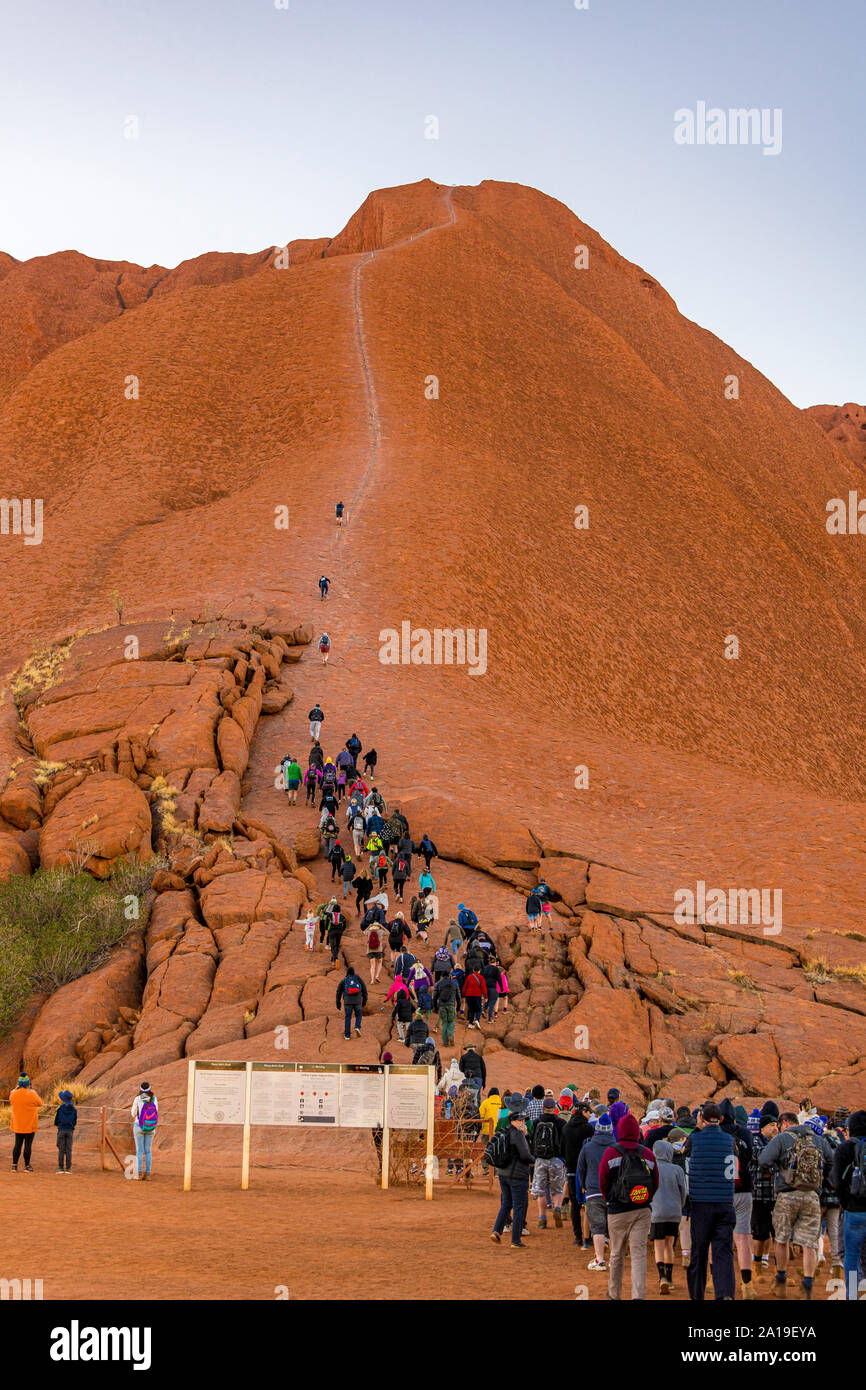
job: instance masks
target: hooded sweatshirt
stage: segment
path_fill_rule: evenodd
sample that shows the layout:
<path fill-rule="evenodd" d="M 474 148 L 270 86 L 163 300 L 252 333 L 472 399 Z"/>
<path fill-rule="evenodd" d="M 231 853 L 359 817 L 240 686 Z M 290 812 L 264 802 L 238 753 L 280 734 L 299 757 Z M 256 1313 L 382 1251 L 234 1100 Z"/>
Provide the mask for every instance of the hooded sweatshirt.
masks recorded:
<path fill-rule="evenodd" d="M 615 1138 L 618 1134 L 618 1125 L 622 1118 L 629 1112 L 629 1108 L 627 1104 L 620 1100 L 616 1100 L 610 1107 L 609 1111 Z"/>
<path fill-rule="evenodd" d="M 585 1193 L 586 1199 L 602 1196 L 599 1178 L 599 1167 L 604 1154 L 610 1147 L 613 1137 L 612 1127 L 609 1123 L 605 1124 L 600 1120 L 596 1126 L 592 1136 L 581 1148 L 578 1158 L 576 1171 L 578 1181 Z"/>
<path fill-rule="evenodd" d="M 658 1168 L 658 1187 L 653 1198 L 651 1210 L 653 1222 L 680 1222 L 687 1194 L 686 1178 L 682 1169 L 674 1163 L 674 1152 L 673 1145 L 665 1139 L 658 1139 L 652 1149 Z"/>
<path fill-rule="evenodd" d="M 576 1174 L 578 1161 L 581 1151 L 585 1144 L 594 1137 L 594 1129 L 582 1113 L 574 1111 L 569 1118 L 562 1136 L 562 1156 L 566 1166 L 566 1172 L 570 1177 Z"/>
<path fill-rule="evenodd" d="M 858 1163 L 866 1150 L 866 1110 L 858 1110 L 851 1115 L 848 1124 L 850 1138 L 841 1143 L 835 1153 L 832 1174 L 833 1183 L 842 1208 L 846 1211 L 862 1213 L 866 1211 L 866 1192 L 855 1195 L 851 1194 L 851 1178 Z"/>
<path fill-rule="evenodd" d="M 621 1152 L 637 1151 L 646 1166 L 647 1172 L 647 1182 L 651 1197 L 655 1194 L 659 1181 L 658 1166 L 653 1151 L 640 1144 L 640 1130 L 636 1118 L 629 1113 L 622 1116 L 619 1122 L 616 1144 L 605 1151 L 599 1166 L 599 1183 L 611 1215 L 636 1210 L 631 1204 L 619 1202 L 613 1194 L 618 1170 L 623 1160 Z"/>

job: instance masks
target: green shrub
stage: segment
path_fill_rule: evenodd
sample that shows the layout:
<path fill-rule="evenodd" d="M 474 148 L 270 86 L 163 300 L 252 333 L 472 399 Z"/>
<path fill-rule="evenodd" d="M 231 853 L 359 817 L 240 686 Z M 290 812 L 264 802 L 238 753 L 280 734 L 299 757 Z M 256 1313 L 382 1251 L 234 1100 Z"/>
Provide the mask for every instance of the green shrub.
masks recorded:
<path fill-rule="evenodd" d="M 8 1034 L 33 992 L 50 992 L 97 967 L 132 928 L 146 926 L 146 911 L 143 898 L 156 870 L 165 864 L 157 857 L 144 864 L 117 862 L 109 879 L 100 882 L 89 874 L 68 869 L 38 870 L 30 876 L 14 874 L 7 883 L 0 885 L 0 1038 Z M 128 916 L 130 896 L 138 899 L 138 918 Z"/>

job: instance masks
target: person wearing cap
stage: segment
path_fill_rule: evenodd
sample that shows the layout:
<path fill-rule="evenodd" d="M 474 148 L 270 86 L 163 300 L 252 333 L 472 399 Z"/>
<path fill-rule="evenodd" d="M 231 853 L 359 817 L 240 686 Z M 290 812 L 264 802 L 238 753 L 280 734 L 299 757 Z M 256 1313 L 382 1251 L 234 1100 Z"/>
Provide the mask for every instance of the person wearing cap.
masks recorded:
<path fill-rule="evenodd" d="M 594 1128 L 589 1119 L 590 1108 L 588 1102 L 575 1099 L 569 1118 L 562 1136 L 562 1154 L 566 1169 L 567 1192 L 569 1196 L 574 1244 L 588 1249 L 590 1245 L 588 1224 L 585 1214 L 580 1183 L 577 1178 L 577 1167 L 582 1147 L 593 1137 Z"/>
<path fill-rule="evenodd" d="M 854 1301 L 858 1298 L 859 1271 L 866 1248 L 866 1110 L 860 1109 L 847 1117 L 847 1137 L 833 1153 L 833 1180 L 843 1214 L 844 1269 L 845 1298 Z"/>
<path fill-rule="evenodd" d="M 584 1143 L 579 1153 L 576 1172 L 577 1182 L 584 1195 L 584 1208 L 594 1251 L 594 1257 L 587 1267 L 590 1271 L 606 1271 L 604 1255 L 608 1231 L 607 1220 L 607 1208 L 599 1177 L 599 1170 L 602 1158 L 613 1143 L 613 1126 L 609 1114 L 604 1110 L 596 1123 L 591 1139 Z"/>
<path fill-rule="evenodd" d="M 157 1106 L 157 1099 L 146 1080 L 140 1084 L 139 1092 L 133 1102 L 131 1109 L 136 1155 L 136 1167 L 138 1179 L 143 1181 L 150 1177 L 152 1145 L 154 1130 L 142 1128 L 142 1112 L 150 1105 Z"/>
<path fill-rule="evenodd" d="M 652 1149 L 659 1140 L 667 1139 L 671 1131 L 675 1126 L 675 1113 L 671 1106 L 662 1104 L 656 1114 L 655 1124 L 646 1133 L 644 1142 L 648 1148 Z"/>
<path fill-rule="evenodd" d="M 717 1104 L 708 1101 L 701 1109 L 697 1129 L 688 1137 L 683 1150 L 689 1161 L 688 1175 L 692 1242 L 692 1253 L 687 1275 L 690 1301 L 704 1301 L 710 1249 L 712 1249 L 712 1277 L 716 1300 L 731 1301 L 735 1298 L 734 1251 L 733 1237 L 736 1220 L 734 1205 L 734 1185 L 736 1166 L 736 1146 L 734 1136 L 721 1128 L 722 1112 Z"/>
<path fill-rule="evenodd" d="M 77 1110 L 73 1102 L 73 1094 L 68 1090 L 63 1090 L 58 1093 L 59 1104 L 54 1117 L 54 1122 L 57 1132 L 56 1138 L 58 1153 L 58 1174 L 71 1171 L 72 1146 L 75 1127 L 77 1123 Z"/>
<path fill-rule="evenodd" d="M 753 1200 L 751 1218 L 751 1231 L 753 1243 L 753 1274 L 756 1282 L 760 1282 L 769 1269 L 769 1253 L 773 1243 L 773 1213 L 775 1201 L 775 1177 L 772 1169 L 760 1166 L 759 1154 L 779 1132 L 777 1117 L 771 1113 L 759 1113 L 759 1132 L 753 1138 L 751 1169 Z"/>
<path fill-rule="evenodd" d="M 490 1237 L 498 1245 L 501 1241 L 501 1235 L 509 1219 L 511 1223 L 511 1249 L 526 1249 L 525 1240 L 529 1190 L 529 1177 L 532 1164 L 532 1156 L 526 1136 L 526 1117 L 521 1101 L 516 1097 L 512 1097 L 508 1117 L 508 1137 L 511 1148 L 511 1163 L 506 1167 L 497 1169 L 501 1195 L 501 1203 Z"/>
<path fill-rule="evenodd" d="M 16 1087 L 11 1091 L 9 1099 L 11 1114 L 10 1128 L 14 1138 L 12 1160 L 12 1169 L 17 1172 L 19 1160 L 23 1151 L 25 1171 L 32 1172 L 31 1158 L 33 1141 L 38 1128 L 38 1113 L 44 1103 L 39 1095 L 32 1089 L 29 1076 L 25 1073 L 20 1073 Z"/>
<path fill-rule="evenodd" d="M 556 1099 L 551 1095 L 547 1095 L 542 1102 L 542 1112 L 533 1125 L 530 1146 L 535 1160 L 534 1165 L 531 1191 L 538 1203 L 538 1226 L 541 1231 L 547 1228 L 547 1206 L 552 1206 L 556 1228 L 562 1228 L 562 1204 L 565 1185 L 566 1169 L 562 1154 L 562 1136 L 567 1123 L 557 1111 Z"/>

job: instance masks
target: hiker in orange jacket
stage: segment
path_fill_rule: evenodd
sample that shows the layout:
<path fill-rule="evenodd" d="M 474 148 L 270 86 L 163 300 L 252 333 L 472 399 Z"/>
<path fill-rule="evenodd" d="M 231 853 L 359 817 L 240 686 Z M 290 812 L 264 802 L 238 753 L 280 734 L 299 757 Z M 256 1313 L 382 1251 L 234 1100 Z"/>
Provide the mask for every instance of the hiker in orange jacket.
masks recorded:
<path fill-rule="evenodd" d="M 38 1111 L 43 1105 L 43 1101 L 31 1087 L 30 1078 L 23 1072 L 19 1077 L 17 1087 L 10 1093 L 11 1121 L 11 1130 L 14 1136 L 12 1163 L 13 1171 L 17 1172 L 19 1159 L 23 1148 L 25 1171 L 33 1172 L 30 1160 L 34 1135 L 38 1129 Z"/>

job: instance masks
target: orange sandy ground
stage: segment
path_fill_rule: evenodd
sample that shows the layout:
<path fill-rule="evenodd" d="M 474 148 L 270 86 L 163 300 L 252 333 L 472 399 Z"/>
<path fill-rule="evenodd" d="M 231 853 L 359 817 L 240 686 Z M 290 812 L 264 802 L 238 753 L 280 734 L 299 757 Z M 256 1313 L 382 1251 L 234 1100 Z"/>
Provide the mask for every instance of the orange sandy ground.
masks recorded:
<path fill-rule="evenodd" d="M 427 1204 L 420 1189 L 395 1188 L 382 1193 L 370 1173 L 252 1169 L 250 1190 L 240 1192 L 240 1166 L 208 1171 L 202 1158 L 194 1171 L 193 1191 L 184 1194 L 178 1165 L 159 1165 L 148 1184 L 126 1181 L 119 1171 L 100 1173 L 96 1156 L 87 1152 L 68 1178 L 54 1173 L 54 1148 L 40 1134 L 34 1147 L 34 1173 L 11 1172 L 8 1133 L 0 1141 L 0 1209 L 5 1213 L 1 1277 L 42 1279 L 44 1300 L 273 1300 L 280 1296 L 298 1300 L 413 1298 L 434 1287 L 439 1300 L 460 1299 L 604 1300 L 608 1275 L 586 1271 L 591 1253 L 574 1247 L 568 1219 L 561 1230 L 537 1231 L 534 1201 L 530 1213 L 529 1249 L 520 1254 L 488 1240 L 498 1202 L 483 1180 L 471 1191 L 437 1182 L 434 1200 Z M 685 1271 L 677 1263 L 675 1300 L 685 1298 Z M 648 1298 L 657 1300 L 655 1267 L 649 1265 Z M 799 1296 L 799 1278 L 792 1277 L 789 1299 Z M 817 1297 L 825 1298 L 826 1273 L 816 1288 Z M 629 1296 L 628 1265 L 623 1293 Z M 770 1279 L 761 1286 L 769 1297 Z"/>

